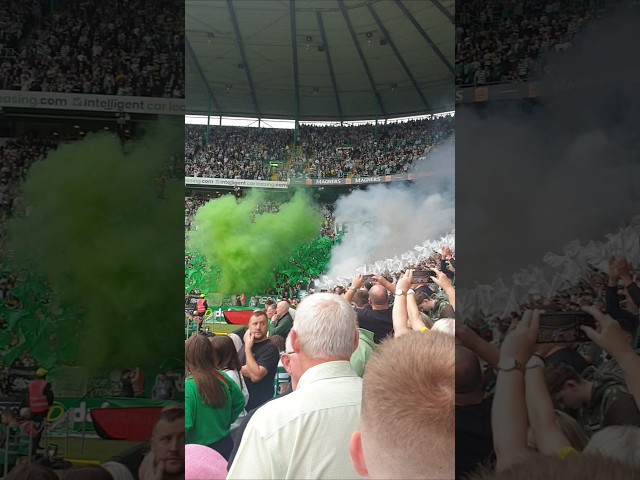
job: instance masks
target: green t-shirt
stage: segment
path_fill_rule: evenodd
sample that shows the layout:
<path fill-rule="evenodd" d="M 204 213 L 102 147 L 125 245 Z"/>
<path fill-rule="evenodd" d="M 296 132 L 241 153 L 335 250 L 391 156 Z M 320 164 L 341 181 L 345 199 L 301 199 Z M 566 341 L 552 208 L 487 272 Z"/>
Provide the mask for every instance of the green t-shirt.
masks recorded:
<path fill-rule="evenodd" d="M 220 380 L 228 400 L 222 408 L 214 408 L 204 404 L 196 386 L 195 380 L 191 377 L 185 378 L 185 440 L 187 444 L 211 445 L 229 435 L 230 426 L 244 409 L 244 398 L 242 392 L 235 382 L 222 372 L 217 371 L 226 381 Z"/>
<path fill-rule="evenodd" d="M 359 339 L 358 346 L 350 358 L 350 364 L 359 376 L 362 377 L 364 372 L 365 365 L 376 346 L 374 339 L 374 334 L 368 330 L 362 328 L 358 328 L 359 334 Z"/>

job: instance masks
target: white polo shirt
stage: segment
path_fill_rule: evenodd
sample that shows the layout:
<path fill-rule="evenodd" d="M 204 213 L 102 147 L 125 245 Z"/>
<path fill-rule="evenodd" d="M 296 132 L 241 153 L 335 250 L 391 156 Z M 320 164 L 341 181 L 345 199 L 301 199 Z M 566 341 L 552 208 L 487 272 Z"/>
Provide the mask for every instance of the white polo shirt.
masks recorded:
<path fill-rule="evenodd" d="M 354 479 L 359 478 L 353 467 L 349 452 L 349 441 L 353 432 L 359 429 L 360 410 L 362 391 L 362 379 L 358 377 L 348 361 L 333 361 L 314 366 L 302 375 L 294 392 L 264 405 L 253 415 L 244 432 L 241 442 L 227 479 Z"/>

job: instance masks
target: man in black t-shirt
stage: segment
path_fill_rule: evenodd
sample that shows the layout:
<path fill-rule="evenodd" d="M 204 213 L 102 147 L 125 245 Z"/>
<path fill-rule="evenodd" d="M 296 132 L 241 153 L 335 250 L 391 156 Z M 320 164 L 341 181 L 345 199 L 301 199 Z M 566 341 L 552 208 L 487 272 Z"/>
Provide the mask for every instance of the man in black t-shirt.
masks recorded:
<path fill-rule="evenodd" d="M 374 333 L 374 339 L 375 343 L 380 343 L 385 337 L 393 335 L 393 328 L 392 309 L 389 305 L 389 301 L 387 289 L 380 285 L 373 285 L 369 291 L 369 303 L 372 308 L 360 308 L 356 309 L 359 327 L 370 331 Z"/>
<path fill-rule="evenodd" d="M 392 309 L 389 304 L 388 289 L 377 283 L 371 287 L 368 293 L 368 304 L 363 308 L 356 308 L 357 318 L 359 327 L 367 330 L 374 334 L 374 342 L 377 344 L 388 336 L 393 336 L 393 328 Z M 355 276 L 344 297 L 347 301 L 351 302 L 355 294 L 363 284 L 363 276 L 359 274 Z"/>
<path fill-rule="evenodd" d="M 243 365 L 240 371 L 246 380 L 249 397 L 246 407 L 247 411 L 258 407 L 274 397 L 274 380 L 277 370 L 279 358 L 279 352 L 277 347 L 267 336 L 267 316 L 264 311 L 260 310 L 253 313 L 249 320 L 248 328 L 244 336 L 244 347 L 238 354 Z"/>

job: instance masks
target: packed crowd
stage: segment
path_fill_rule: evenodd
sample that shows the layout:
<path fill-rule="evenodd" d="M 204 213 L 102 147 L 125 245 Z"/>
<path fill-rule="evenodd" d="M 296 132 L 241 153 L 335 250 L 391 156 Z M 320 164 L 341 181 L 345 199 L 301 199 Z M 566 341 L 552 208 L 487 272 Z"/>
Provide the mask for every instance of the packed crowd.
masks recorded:
<path fill-rule="evenodd" d="M 18 49 L 22 38 L 27 31 L 39 20 L 42 14 L 42 2 L 37 0 L 23 2 L 5 3 L 0 6 L 0 49 Z"/>
<path fill-rule="evenodd" d="M 378 126 L 377 136 L 375 125 L 366 125 L 346 127 L 323 127 L 305 126 L 300 129 L 299 142 L 302 148 L 302 154 L 295 157 L 292 164 L 292 169 L 294 173 L 320 178 L 359 176 L 388 175 L 407 172 L 415 161 L 426 154 L 428 150 L 453 134 L 454 128 L 454 118 L 450 116 L 433 119 L 417 120 Z"/>
<path fill-rule="evenodd" d="M 260 180 L 268 180 L 284 178 L 284 165 L 292 138 L 292 132 L 288 130 L 235 127 L 211 127 L 208 145 L 206 141 L 206 126 L 198 125 L 185 125 L 185 136 L 187 140 L 185 148 L 185 159 L 187 176 L 202 177 L 233 178 Z M 279 162 L 279 166 L 272 168 L 271 162 Z"/>
<path fill-rule="evenodd" d="M 456 9 L 456 85 L 479 85 L 502 82 L 522 81 L 539 75 L 544 69 L 544 56 L 549 52 L 559 52 L 572 48 L 576 35 L 596 19 L 606 7 L 615 2 L 596 1 L 564 2 L 557 0 L 544 0 L 529 2 L 520 0 L 508 2 L 472 0 L 459 0 Z"/>
<path fill-rule="evenodd" d="M 0 146 L 0 220 L 6 220 L 19 208 L 20 202 L 18 191 L 19 184 L 32 164 L 41 159 L 52 149 L 57 148 L 57 143 L 54 139 L 33 135 L 25 135 L 18 138 L 8 140 Z"/>
<path fill-rule="evenodd" d="M 13 20 L 8 30 L 0 29 L 6 44 L 16 51 L 15 55 L 5 57 L 0 65 L 0 89 L 13 90 L 139 96 L 169 97 L 184 98 L 184 6 L 170 0 L 155 1 L 147 0 L 100 2 L 93 0 L 61 0 L 55 3 L 55 11 L 49 11 L 50 2 L 25 2 L 21 7 L 6 7 L 9 15 L 0 21 Z"/>
<path fill-rule="evenodd" d="M 451 115 L 439 118 L 419 120 L 375 126 L 369 125 L 342 127 L 323 127 L 300 125 L 297 148 L 293 147 L 293 132 L 289 130 L 233 127 L 211 127 L 208 144 L 206 144 L 206 126 L 186 125 L 186 136 L 185 158 L 187 176 L 271 180 L 302 177 L 325 178 L 397 174 L 408 171 L 416 160 L 424 155 L 432 148 L 451 136 L 454 131 L 454 119 Z"/>
<path fill-rule="evenodd" d="M 523 472 L 529 469 L 542 476 L 545 472 L 560 469 L 554 477 L 597 478 L 606 471 L 610 478 L 634 478 L 628 473 L 640 469 L 636 446 L 640 440 L 640 355 L 638 332 L 640 299 L 639 277 L 625 257 L 615 256 L 609 259 L 606 273 L 597 267 L 547 298 L 536 294 L 508 316 L 488 318 L 480 312 L 466 324 L 456 324 L 456 406 L 456 472 L 459 479 L 484 470 Z M 554 312 L 581 312 L 587 314 L 579 325 L 571 321 L 553 325 L 546 315 Z M 557 461 L 571 457 L 571 462 Z"/>
<path fill-rule="evenodd" d="M 409 269 L 400 273 L 395 283 L 381 276 L 355 275 L 349 287 L 336 286 L 333 292 L 310 293 L 294 307 L 284 298 L 268 302 L 263 310 L 254 310 L 247 326 L 227 336 L 208 336 L 197 332 L 185 342 L 186 442 L 186 477 L 211 479 L 234 478 L 454 478 L 454 326 L 455 302 L 454 276 L 455 256 L 447 247 L 427 263 L 436 267 L 427 275 L 428 283 L 421 283 L 419 272 Z M 444 299 L 442 307 L 434 310 L 435 294 Z"/>

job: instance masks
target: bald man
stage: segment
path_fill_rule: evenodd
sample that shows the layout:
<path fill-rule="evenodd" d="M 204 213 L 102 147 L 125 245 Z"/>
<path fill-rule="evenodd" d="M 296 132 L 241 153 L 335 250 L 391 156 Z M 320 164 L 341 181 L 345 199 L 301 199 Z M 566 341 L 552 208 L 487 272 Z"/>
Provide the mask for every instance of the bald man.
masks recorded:
<path fill-rule="evenodd" d="M 374 334 L 374 341 L 377 345 L 385 338 L 393 335 L 392 309 L 389 304 L 389 298 L 387 288 L 377 284 L 372 286 L 368 293 L 369 298 L 368 303 L 365 307 L 356 309 L 358 322 L 358 327 L 368 330 Z M 356 291 L 360 289 L 363 283 L 363 275 L 356 275 L 348 289 L 344 299 L 351 301 Z"/>
<path fill-rule="evenodd" d="M 290 304 L 286 301 L 279 301 L 276 306 L 276 310 L 275 315 L 271 317 L 269 329 L 269 337 L 279 335 L 286 339 L 293 325 L 293 319 L 290 313 Z"/>
<path fill-rule="evenodd" d="M 354 479 L 358 477 L 349 456 L 349 440 L 359 424 L 362 393 L 362 381 L 350 365 L 349 360 L 358 343 L 355 312 L 351 305 L 340 296 L 330 293 L 318 293 L 306 297 L 298 308 L 294 327 L 290 333 L 292 350 L 288 352 L 289 360 L 296 362 L 299 369 L 297 373 L 292 369 L 292 379 L 300 375 L 294 391 L 290 394 L 271 401 L 260 408 L 247 424 L 234 461 L 229 471 L 227 479 Z"/>

